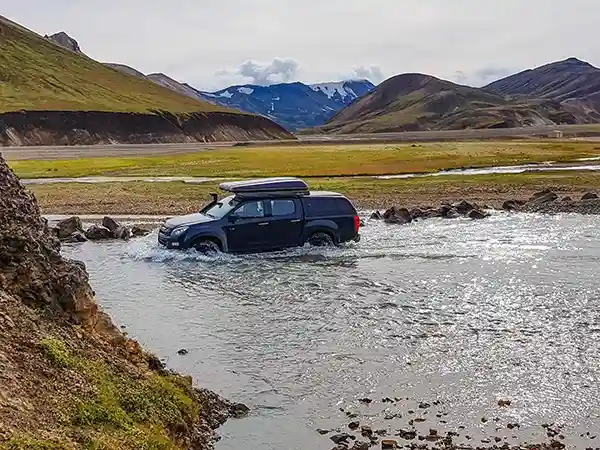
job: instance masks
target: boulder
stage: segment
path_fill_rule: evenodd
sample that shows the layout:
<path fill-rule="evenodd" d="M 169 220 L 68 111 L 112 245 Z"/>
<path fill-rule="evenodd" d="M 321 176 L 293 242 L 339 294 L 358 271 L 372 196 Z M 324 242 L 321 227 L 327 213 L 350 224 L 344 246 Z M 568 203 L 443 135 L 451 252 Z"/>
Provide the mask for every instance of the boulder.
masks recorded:
<path fill-rule="evenodd" d="M 569 196 L 565 196 L 562 200 L 562 202 L 568 203 L 573 202 L 573 199 Z"/>
<path fill-rule="evenodd" d="M 395 440 L 389 439 L 385 439 L 381 441 L 381 448 L 384 449 L 394 449 L 399 448 L 399 445 L 397 441 Z"/>
<path fill-rule="evenodd" d="M 400 208 L 392 207 L 383 214 L 383 218 L 386 223 L 395 224 L 407 224 L 412 222 L 412 218 L 410 212 L 405 208 Z"/>
<path fill-rule="evenodd" d="M 410 216 L 411 216 L 413 220 L 419 219 L 424 217 L 425 213 L 422 209 L 418 208 L 413 208 L 410 212 Z"/>
<path fill-rule="evenodd" d="M 76 231 L 66 238 L 63 238 L 62 241 L 66 243 L 76 243 L 85 242 L 88 240 L 82 231 Z"/>
<path fill-rule="evenodd" d="M 473 209 L 466 215 L 471 219 L 476 220 L 480 220 L 486 218 L 487 216 L 485 213 L 479 210 L 475 209 Z"/>
<path fill-rule="evenodd" d="M 587 193 L 586 193 L 582 196 L 581 200 L 588 200 L 597 199 L 599 198 L 597 194 L 589 192 Z"/>
<path fill-rule="evenodd" d="M 375 220 L 381 220 L 382 218 L 382 216 L 380 212 L 379 211 L 375 211 L 371 214 L 370 219 Z"/>
<path fill-rule="evenodd" d="M 528 203 L 530 205 L 539 205 L 547 203 L 554 201 L 559 197 L 556 193 L 549 191 L 544 191 L 539 193 L 538 193 L 533 196 Z"/>
<path fill-rule="evenodd" d="M 108 228 L 101 226 L 93 225 L 87 229 L 85 233 L 85 237 L 90 240 L 102 240 L 111 239 L 114 237 L 112 232 Z"/>
<path fill-rule="evenodd" d="M 504 202 L 502 206 L 502 209 L 506 211 L 513 211 L 519 209 L 520 206 L 516 200 L 508 200 Z"/>
<path fill-rule="evenodd" d="M 452 206 L 458 213 L 462 215 L 466 215 L 470 210 L 476 209 L 475 206 L 464 200 L 461 201 L 453 204 Z"/>
<path fill-rule="evenodd" d="M 121 227 L 121 224 L 111 217 L 105 216 L 102 221 L 102 226 L 106 228 L 112 232 L 115 233 L 118 228 Z"/>
<path fill-rule="evenodd" d="M 443 207 L 441 209 L 440 207 L 441 216 L 447 219 L 454 219 L 460 217 L 460 216 L 459 212 L 455 209 L 451 207 L 447 208 Z"/>
<path fill-rule="evenodd" d="M 346 443 L 350 440 L 354 440 L 356 439 L 353 435 L 346 433 L 342 433 L 331 436 L 330 438 L 333 442 L 337 444 Z"/>
<path fill-rule="evenodd" d="M 114 230 L 113 234 L 116 239 L 127 240 L 129 240 L 132 236 L 131 230 L 128 228 L 123 226 L 119 226 L 116 230 Z"/>
<path fill-rule="evenodd" d="M 60 221 L 56 226 L 58 230 L 58 235 L 59 239 L 65 239 L 70 237 L 73 233 L 78 232 L 83 232 L 83 226 L 81 221 L 79 217 L 74 216 L 64 220 Z"/>

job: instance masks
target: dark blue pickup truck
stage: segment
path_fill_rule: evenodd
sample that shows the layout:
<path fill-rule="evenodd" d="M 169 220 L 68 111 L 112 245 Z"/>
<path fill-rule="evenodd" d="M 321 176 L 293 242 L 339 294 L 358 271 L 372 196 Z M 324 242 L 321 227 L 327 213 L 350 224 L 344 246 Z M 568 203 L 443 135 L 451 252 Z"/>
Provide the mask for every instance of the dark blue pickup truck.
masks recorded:
<path fill-rule="evenodd" d="M 317 246 L 336 245 L 346 242 L 360 240 L 360 219 L 355 208 L 349 200 L 341 194 L 332 192 L 311 192 L 305 182 L 296 178 L 283 177 L 222 183 L 219 188 L 232 194 L 220 200 L 213 194 L 213 201 L 197 213 L 168 219 L 161 227 L 158 236 L 159 245 L 172 249 L 195 249 L 204 253 L 224 252 L 229 253 L 246 253 L 272 251 L 301 246 L 307 243 Z"/>

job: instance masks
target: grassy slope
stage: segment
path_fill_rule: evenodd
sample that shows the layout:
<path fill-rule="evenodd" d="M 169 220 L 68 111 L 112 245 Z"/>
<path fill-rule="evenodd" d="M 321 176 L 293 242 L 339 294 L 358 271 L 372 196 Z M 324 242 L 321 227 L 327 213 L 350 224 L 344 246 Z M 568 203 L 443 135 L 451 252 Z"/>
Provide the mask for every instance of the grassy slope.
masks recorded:
<path fill-rule="evenodd" d="M 135 112 L 142 112 L 158 109 L 174 112 L 215 111 L 233 111 L 189 98 L 145 80 L 119 72 L 91 59 L 65 49 L 33 33 L 0 18 L 0 112 L 23 110 L 81 110 Z"/>
<path fill-rule="evenodd" d="M 428 172 L 452 168 L 500 165 L 512 165 L 530 162 L 557 161 L 572 161 L 578 158 L 600 156 L 600 144 L 591 142 L 462 142 L 424 144 L 416 146 L 405 144 L 395 144 L 286 147 L 246 148 L 223 149 L 176 155 L 117 158 L 110 157 L 47 161 L 24 160 L 9 162 L 10 167 L 22 178 L 74 177 L 100 175 L 113 176 L 196 176 L 251 177 L 292 175 L 308 177 L 352 175 L 372 175 Z"/>

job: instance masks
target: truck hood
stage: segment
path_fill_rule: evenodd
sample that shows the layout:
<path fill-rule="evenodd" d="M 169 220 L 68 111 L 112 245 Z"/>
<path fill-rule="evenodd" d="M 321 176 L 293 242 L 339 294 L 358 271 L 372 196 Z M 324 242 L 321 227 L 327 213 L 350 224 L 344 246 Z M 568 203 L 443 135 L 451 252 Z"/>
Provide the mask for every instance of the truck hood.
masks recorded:
<path fill-rule="evenodd" d="M 200 213 L 196 213 L 187 215 L 174 217 L 166 221 L 165 224 L 167 227 L 171 228 L 179 226 L 192 225 L 211 222 L 215 220 L 215 219 Z"/>

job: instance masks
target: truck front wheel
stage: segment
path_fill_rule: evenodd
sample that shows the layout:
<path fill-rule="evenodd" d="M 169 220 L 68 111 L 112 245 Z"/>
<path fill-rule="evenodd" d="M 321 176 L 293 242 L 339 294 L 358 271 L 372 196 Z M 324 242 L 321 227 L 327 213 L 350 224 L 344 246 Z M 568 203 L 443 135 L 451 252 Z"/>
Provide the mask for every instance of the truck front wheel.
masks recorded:
<path fill-rule="evenodd" d="M 334 240 L 332 236 L 328 233 L 324 232 L 316 232 L 310 236 L 307 242 L 311 245 L 317 247 L 325 247 L 334 246 Z"/>
<path fill-rule="evenodd" d="M 201 239 L 194 242 L 193 247 L 197 252 L 207 255 L 215 255 L 220 252 L 220 248 L 218 244 L 214 241 L 209 239 Z"/>

